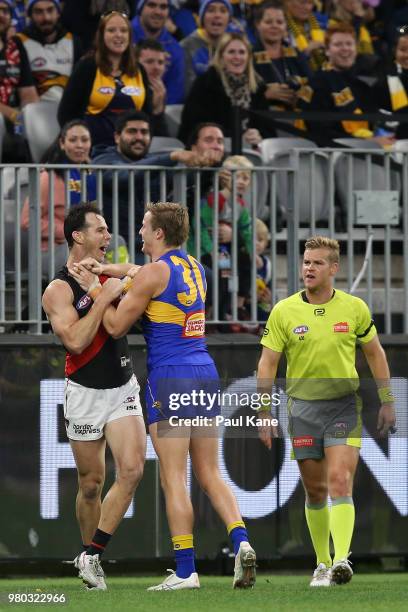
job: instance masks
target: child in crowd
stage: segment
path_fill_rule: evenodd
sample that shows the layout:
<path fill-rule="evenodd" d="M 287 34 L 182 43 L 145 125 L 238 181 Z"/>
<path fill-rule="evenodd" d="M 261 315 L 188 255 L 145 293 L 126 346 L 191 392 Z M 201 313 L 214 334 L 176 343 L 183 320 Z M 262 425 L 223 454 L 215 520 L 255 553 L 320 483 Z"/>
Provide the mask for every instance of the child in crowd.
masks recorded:
<path fill-rule="evenodd" d="M 220 305 L 219 317 L 224 320 L 228 319 L 231 312 L 230 283 L 232 272 L 232 249 L 233 229 L 232 225 L 233 215 L 233 205 L 237 207 L 236 217 L 237 221 L 238 256 L 238 318 L 243 318 L 245 300 L 249 297 L 250 287 L 251 220 L 249 210 L 244 199 L 251 183 L 251 170 L 254 166 L 246 157 L 236 155 L 226 158 L 219 176 L 218 213 L 218 228 L 214 228 L 214 203 L 215 195 L 213 190 L 209 191 L 202 200 L 200 213 L 201 229 L 200 233 L 201 243 L 201 261 L 212 269 L 213 232 L 218 230 L 219 285 Z M 235 204 L 233 200 L 233 176 L 231 171 L 235 171 L 236 197 Z M 189 251 L 194 253 L 194 236 L 190 236 L 189 245 Z"/>
<path fill-rule="evenodd" d="M 266 321 L 270 313 L 272 307 L 271 294 L 268 284 L 271 279 L 272 267 L 270 258 L 264 254 L 270 240 L 270 236 L 268 228 L 262 220 L 256 218 L 255 232 L 256 230 L 256 258 L 257 280 L 257 296 L 258 302 L 257 315 L 258 321 Z"/>

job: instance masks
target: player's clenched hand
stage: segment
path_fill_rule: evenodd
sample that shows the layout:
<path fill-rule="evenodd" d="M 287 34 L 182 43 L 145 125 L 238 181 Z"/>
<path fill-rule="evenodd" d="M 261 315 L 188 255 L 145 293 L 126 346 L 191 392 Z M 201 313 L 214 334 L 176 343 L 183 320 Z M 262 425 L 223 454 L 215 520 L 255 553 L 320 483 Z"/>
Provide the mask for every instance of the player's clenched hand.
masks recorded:
<path fill-rule="evenodd" d="M 272 448 L 272 439 L 278 437 L 278 431 L 276 426 L 272 425 L 272 414 L 268 411 L 259 411 L 257 417 L 257 418 L 262 420 L 263 424 L 258 426 L 258 434 L 261 441 L 269 450 Z"/>
<path fill-rule="evenodd" d="M 75 263 L 70 267 L 68 269 L 69 273 L 78 283 L 82 289 L 88 293 L 90 291 L 100 285 L 99 279 L 97 275 L 90 271 L 83 265 L 80 263 Z"/>
<path fill-rule="evenodd" d="M 110 278 L 106 280 L 102 287 L 102 290 L 100 294 L 110 302 L 111 302 L 118 298 L 122 294 L 123 290 L 123 283 L 120 279 L 114 278 Z"/>
<path fill-rule="evenodd" d="M 84 267 L 95 274 L 99 275 L 103 274 L 104 268 L 104 264 L 103 264 L 99 262 L 95 259 L 91 257 L 87 257 L 79 262 L 79 264 L 73 264 L 74 266 L 79 265 L 80 265 Z"/>
<path fill-rule="evenodd" d="M 394 404 L 390 403 L 391 404 L 382 404 L 378 414 L 377 429 L 381 437 L 387 436 L 390 431 L 395 427 L 396 419 Z"/>
<path fill-rule="evenodd" d="M 140 270 L 143 267 L 139 265 L 134 265 L 127 271 L 126 276 L 132 279 L 133 279 Z"/>

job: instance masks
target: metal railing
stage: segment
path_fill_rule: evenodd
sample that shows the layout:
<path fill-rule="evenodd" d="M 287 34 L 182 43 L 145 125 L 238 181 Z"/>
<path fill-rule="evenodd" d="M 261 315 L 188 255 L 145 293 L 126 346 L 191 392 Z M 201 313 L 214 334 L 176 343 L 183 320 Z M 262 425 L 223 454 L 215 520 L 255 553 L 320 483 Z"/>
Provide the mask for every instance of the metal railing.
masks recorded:
<path fill-rule="evenodd" d="M 396 161 L 391 153 L 378 150 L 299 149 L 274 153 L 267 165 L 253 166 L 251 187 L 245 197 L 252 221 L 261 216 L 269 225 L 271 237 L 268 251 L 272 264 L 272 277 L 269 283 L 272 304 L 299 288 L 299 258 L 305 238 L 317 232 L 339 239 L 342 244 L 344 272 L 339 275 L 336 285 L 349 291 L 362 266 L 367 240 L 372 246 L 372 255 L 367 260 L 360 284 L 354 291 L 368 303 L 373 312 L 384 315 L 384 331 L 389 334 L 408 330 L 408 156 L 402 153 Z M 25 165 L 20 167 L 0 166 L 0 325 L 4 332 L 24 323 L 31 333 L 42 334 L 43 324 L 41 298 L 43 287 L 55 275 L 54 221 L 55 189 L 56 169 L 63 171 L 65 208 L 69 208 L 69 183 L 71 166 L 49 166 L 48 244 L 53 246 L 41 254 L 40 165 Z M 189 207 L 193 217 L 193 241 L 195 254 L 200 259 L 202 250 L 200 209 L 206 193 L 210 188 L 217 203 L 219 195 L 218 169 L 194 169 L 126 165 L 122 166 L 89 166 L 81 168 L 80 199 L 87 200 L 87 176 L 90 171 L 96 174 L 96 203 L 106 212 L 111 201 L 111 225 L 113 251 L 117 253 L 118 241 L 125 215 L 129 259 L 133 262 L 138 253 L 138 228 L 145 202 L 153 200 L 178 201 Z M 221 283 L 218 232 L 220 217 L 218 207 L 213 205 L 212 241 L 212 276 L 208 322 L 221 326 L 241 323 L 238 306 L 239 264 L 239 234 L 236 171 L 232 171 L 232 217 L 231 266 L 228 284 L 229 316 L 220 316 Z M 256 242 L 253 222 L 248 305 L 250 324 L 257 324 L 257 293 Z M 21 212 L 26 196 L 29 202 L 30 221 L 28 231 L 21 230 Z"/>

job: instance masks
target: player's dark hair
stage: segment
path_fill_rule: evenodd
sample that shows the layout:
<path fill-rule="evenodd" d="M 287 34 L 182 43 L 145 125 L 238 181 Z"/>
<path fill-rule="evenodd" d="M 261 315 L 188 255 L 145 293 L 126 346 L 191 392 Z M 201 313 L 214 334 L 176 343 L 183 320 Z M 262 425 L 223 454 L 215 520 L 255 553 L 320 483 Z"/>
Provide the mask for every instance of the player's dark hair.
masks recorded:
<path fill-rule="evenodd" d="M 165 244 L 168 246 L 180 247 L 187 240 L 189 233 L 189 217 L 187 208 L 178 203 L 161 202 L 155 203 L 148 203 L 146 207 L 146 212 L 150 212 L 152 217 L 151 224 L 153 230 L 162 229 L 165 237 Z"/>
<path fill-rule="evenodd" d="M 71 208 L 64 221 L 64 235 L 69 248 L 72 248 L 74 241 L 72 235 L 74 231 L 80 231 L 85 229 L 86 225 L 86 214 L 91 213 L 101 215 L 102 213 L 94 203 L 82 203 Z"/>
<path fill-rule="evenodd" d="M 137 110 L 131 110 L 123 113 L 120 113 L 118 118 L 115 124 L 115 133 L 120 134 L 125 128 L 128 122 L 133 121 L 142 121 L 147 123 L 151 132 L 150 118 L 145 112 Z"/>
<path fill-rule="evenodd" d="M 186 149 L 190 150 L 193 145 L 196 145 L 199 139 L 201 130 L 208 127 L 213 127 L 218 128 L 222 133 L 225 137 L 222 126 L 214 122 L 203 122 L 198 124 L 197 124 L 189 135 L 187 139 L 186 145 Z"/>

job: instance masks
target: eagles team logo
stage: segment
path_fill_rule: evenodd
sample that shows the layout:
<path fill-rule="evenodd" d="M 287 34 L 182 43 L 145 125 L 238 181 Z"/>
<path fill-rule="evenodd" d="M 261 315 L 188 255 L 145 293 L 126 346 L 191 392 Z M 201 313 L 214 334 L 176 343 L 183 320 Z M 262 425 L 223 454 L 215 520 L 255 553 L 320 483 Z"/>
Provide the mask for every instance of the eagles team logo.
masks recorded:
<path fill-rule="evenodd" d="M 293 333 L 297 335 L 303 335 L 309 331 L 309 327 L 306 325 L 301 325 L 299 326 L 298 326 L 293 329 Z"/>
<path fill-rule="evenodd" d="M 333 325 L 333 332 L 336 333 L 349 333 L 350 330 L 348 322 L 340 322 Z"/>
<path fill-rule="evenodd" d="M 182 337 L 203 337 L 205 333 L 205 316 L 203 311 L 200 311 L 192 313 L 186 315 L 186 318 L 184 323 Z"/>

